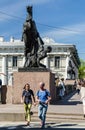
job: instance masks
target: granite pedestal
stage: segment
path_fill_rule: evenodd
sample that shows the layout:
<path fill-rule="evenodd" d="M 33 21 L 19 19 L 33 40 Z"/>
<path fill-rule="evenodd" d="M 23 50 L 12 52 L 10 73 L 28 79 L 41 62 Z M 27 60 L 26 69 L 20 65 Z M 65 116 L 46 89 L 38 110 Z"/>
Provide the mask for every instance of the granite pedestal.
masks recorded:
<path fill-rule="evenodd" d="M 39 84 L 40 82 L 44 82 L 45 84 L 45 88 L 49 90 L 51 94 L 52 100 L 51 99 L 51 104 L 53 104 L 55 102 L 56 98 L 56 91 L 55 82 L 55 78 L 54 74 L 52 74 L 49 70 L 43 69 L 44 70 L 40 69 L 42 70 L 37 69 L 39 70 L 35 69 L 35 70 L 32 69 L 24 71 L 23 69 L 19 69 L 19 72 L 14 72 L 13 77 L 14 77 L 13 82 L 13 90 L 12 94 L 13 92 L 12 99 L 12 103 L 16 104 L 21 103 L 21 97 L 23 89 L 26 83 L 29 83 L 31 88 L 34 92 L 35 96 L 36 94 L 36 93 L 39 89 Z"/>

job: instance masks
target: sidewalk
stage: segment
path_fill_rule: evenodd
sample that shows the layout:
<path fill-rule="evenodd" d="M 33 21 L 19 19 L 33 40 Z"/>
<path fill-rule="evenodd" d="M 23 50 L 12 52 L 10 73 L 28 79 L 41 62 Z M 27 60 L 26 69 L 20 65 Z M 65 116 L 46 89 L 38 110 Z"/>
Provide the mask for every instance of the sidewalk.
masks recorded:
<path fill-rule="evenodd" d="M 80 101 L 80 95 L 76 95 L 78 94 L 74 92 L 68 96 L 65 97 L 62 101 L 58 101 L 56 105 L 49 105 L 48 109 L 48 113 L 47 115 L 50 121 L 51 120 L 53 119 L 54 120 L 58 118 L 58 119 L 61 118 L 70 119 L 74 118 L 72 119 L 77 119 L 77 117 L 80 121 L 82 118 L 84 121 L 83 114 L 83 110 L 82 103 Z M 23 104 L 4 104 L 6 105 L 1 104 L 0 107 L 0 120 L 3 119 L 2 121 L 7 119 L 7 117 L 12 120 L 19 120 L 17 121 L 21 120 L 20 121 L 24 120 L 24 108 Z M 33 117 L 35 121 L 36 119 L 37 121 L 38 116 L 37 118 L 37 111 L 38 107 L 37 109 L 38 106 L 34 106 L 33 105 L 32 110 L 34 113 Z"/>
<path fill-rule="evenodd" d="M 62 100 L 58 101 L 56 105 L 49 105 L 48 109 L 48 113 L 56 113 L 71 114 L 83 114 L 83 110 L 81 101 L 80 100 L 80 95 L 76 95 L 78 94 L 74 92 L 73 93 L 68 96 L 67 96 Z M 0 113 L 4 112 L 5 113 L 9 112 L 10 113 L 23 113 L 24 112 L 24 108 L 23 104 L 1 104 L 0 107 Z M 34 112 L 37 112 L 37 106 L 33 106 L 32 109 Z"/>
<path fill-rule="evenodd" d="M 63 100 L 57 102 L 57 105 L 53 105 L 49 106 L 49 112 L 52 112 L 53 111 L 60 114 L 60 113 L 64 114 L 68 114 L 72 115 L 70 114 L 78 115 L 76 114 L 80 115 L 83 114 L 83 110 L 82 103 L 80 99 L 80 95 L 79 95 L 75 92 L 72 93 L 64 98 Z"/>

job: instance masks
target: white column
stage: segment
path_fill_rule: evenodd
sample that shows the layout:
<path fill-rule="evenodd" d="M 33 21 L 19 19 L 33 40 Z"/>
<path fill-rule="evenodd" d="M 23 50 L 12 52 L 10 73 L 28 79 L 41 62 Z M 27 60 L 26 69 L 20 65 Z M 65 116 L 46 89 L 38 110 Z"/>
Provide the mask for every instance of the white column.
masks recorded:
<path fill-rule="evenodd" d="M 3 56 L 2 61 L 2 85 L 7 85 L 7 79 L 6 66 L 6 56 Z"/>
<path fill-rule="evenodd" d="M 23 67 L 25 63 L 25 57 L 23 57 Z"/>
<path fill-rule="evenodd" d="M 66 80 L 68 76 L 67 75 L 67 71 L 69 60 L 69 56 L 67 56 L 66 59 L 66 63 L 65 74 L 65 78 Z"/>
<path fill-rule="evenodd" d="M 9 73 L 8 76 L 8 85 L 11 86 L 13 85 L 13 73 Z"/>
<path fill-rule="evenodd" d="M 49 68 L 48 61 L 48 57 L 44 58 L 44 65 L 46 65 L 46 68 Z"/>

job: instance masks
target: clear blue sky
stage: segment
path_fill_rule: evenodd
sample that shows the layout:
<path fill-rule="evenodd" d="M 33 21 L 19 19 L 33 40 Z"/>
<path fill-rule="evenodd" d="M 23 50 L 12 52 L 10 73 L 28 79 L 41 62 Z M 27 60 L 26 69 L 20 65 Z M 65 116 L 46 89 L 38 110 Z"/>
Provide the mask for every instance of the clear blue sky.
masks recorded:
<path fill-rule="evenodd" d="M 17 39 L 20 39 L 22 34 L 22 27 L 27 15 L 26 10 L 26 6 L 30 4 L 33 5 L 33 17 L 35 21 L 39 32 L 42 38 L 43 37 L 48 37 L 52 38 L 57 42 L 69 44 L 75 44 L 79 54 L 80 58 L 84 59 L 85 61 L 85 0 L 0 0 L 0 36 L 4 36 L 5 38 L 5 40 L 9 40 L 11 36 L 13 36 Z"/>

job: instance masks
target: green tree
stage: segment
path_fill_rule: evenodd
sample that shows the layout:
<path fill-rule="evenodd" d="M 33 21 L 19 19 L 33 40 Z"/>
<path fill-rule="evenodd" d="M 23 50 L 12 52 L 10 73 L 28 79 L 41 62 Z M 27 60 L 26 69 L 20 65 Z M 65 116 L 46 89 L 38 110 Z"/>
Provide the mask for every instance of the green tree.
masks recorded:
<path fill-rule="evenodd" d="M 81 59 L 80 60 L 81 64 L 79 68 L 79 78 L 81 79 L 85 78 L 85 61 Z"/>

